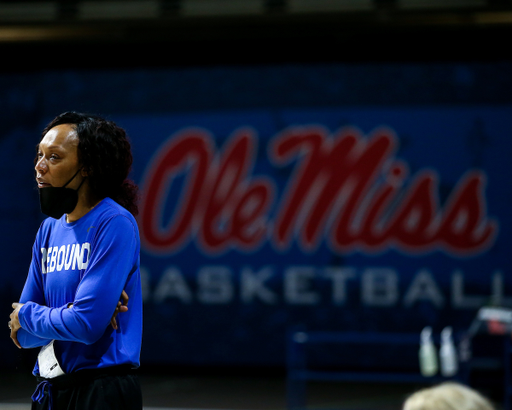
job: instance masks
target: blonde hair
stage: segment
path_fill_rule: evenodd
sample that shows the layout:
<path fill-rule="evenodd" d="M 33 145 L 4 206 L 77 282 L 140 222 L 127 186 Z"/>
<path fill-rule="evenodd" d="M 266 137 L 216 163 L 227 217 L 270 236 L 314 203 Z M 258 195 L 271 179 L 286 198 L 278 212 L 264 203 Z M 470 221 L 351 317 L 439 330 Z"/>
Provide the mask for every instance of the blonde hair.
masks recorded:
<path fill-rule="evenodd" d="M 474 390 L 461 384 L 452 382 L 446 382 L 430 388 L 423 389 L 411 395 L 404 403 L 403 410 L 495 410 L 490 401 Z"/>

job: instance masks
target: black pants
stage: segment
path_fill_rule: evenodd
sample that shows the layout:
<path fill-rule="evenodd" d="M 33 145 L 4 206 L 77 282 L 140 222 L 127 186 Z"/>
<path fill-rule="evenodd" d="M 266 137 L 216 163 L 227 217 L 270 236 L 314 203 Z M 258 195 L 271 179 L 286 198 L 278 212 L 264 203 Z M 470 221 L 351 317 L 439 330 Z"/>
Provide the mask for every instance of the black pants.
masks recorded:
<path fill-rule="evenodd" d="M 142 396 L 138 377 L 123 366 L 117 366 L 112 368 L 103 369 L 85 370 L 51 379 L 37 378 L 39 383 L 43 383 L 41 387 L 40 402 L 32 401 L 32 410 L 49 410 L 51 401 L 51 410 L 142 410 Z"/>

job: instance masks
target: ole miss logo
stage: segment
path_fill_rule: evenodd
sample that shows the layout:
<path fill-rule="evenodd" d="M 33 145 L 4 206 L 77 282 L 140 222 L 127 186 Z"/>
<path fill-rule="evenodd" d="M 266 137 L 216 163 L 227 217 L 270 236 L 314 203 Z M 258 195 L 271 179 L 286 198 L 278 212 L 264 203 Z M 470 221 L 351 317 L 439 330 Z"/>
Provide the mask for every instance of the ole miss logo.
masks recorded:
<path fill-rule="evenodd" d="M 271 176 L 253 175 L 253 166 L 258 149 L 256 132 L 250 128 L 237 129 L 222 147 L 216 148 L 212 135 L 206 130 L 194 128 L 182 130 L 165 142 L 148 166 L 142 185 L 143 192 L 140 217 L 141 235 L 144 248 L 152 253 L 165 255 L 174 253 L 191 241 L 207 253 L 218 254 L 232 249 L 247 252 L 256 252 L 267 240 L 278 251 L 284 251 L 295 241 L 305 252 L 313 252 L 323 241 L 337 254 L 352 252 L 377 253 L 392 249 L 413 254 L 422 254 L 436 250 L 459 256 L 475 255 L 489 248 L 493 243 L 498 231 L 497 221 L 487 217 L 485 194 L 486 177 L 481 170 L 472 170 L 463 175 L 442 205 L 439 196 L 439 177 L 435 170 L 425 169 L 410 175 L 407 163 L 395 157 L 398 145 L 394 132 L 388 128 L 379 128 L 365 136 L 356 128 L 346 127 L 333 134 L 318 125 L 288 128 L 272 138 L 267 148 L 267 158 L 277 171 Z M 179 174 L 185 180 L 179 196 L 169 198 L 170 187 Z M 168 201 L 177 201 L 173 214 L 167 217 L 163 209 Z M 278 193 L 277 185 L 286 187 Z"/>

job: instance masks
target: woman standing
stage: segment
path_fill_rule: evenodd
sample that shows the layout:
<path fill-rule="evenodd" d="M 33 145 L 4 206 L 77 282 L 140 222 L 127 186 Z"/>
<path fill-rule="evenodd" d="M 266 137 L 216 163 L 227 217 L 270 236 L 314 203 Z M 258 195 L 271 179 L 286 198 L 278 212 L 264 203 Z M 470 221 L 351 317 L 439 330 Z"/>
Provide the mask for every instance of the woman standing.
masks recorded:
<path fill-rule="evenodd" d="M 99 117 L 72 112 L 66 112 L 56 117 L 44 130 L 38 147 L 35 168 L 42 212 L 50 217 L 42 223 L 35 240 L 29 272 L 19 303 L 14 303 L 10 321 L 11 337 L 18 347 L 30 348 L 43 346 L 33 372 L 39 383 L 33 397 L 32 409 L 142 409 L 142 401 L 139 383 L 132 370 L 139 366 L 142 334 L 142 302 L 139 263 L 140 242 L 138 228 L 134 217 L 137 213 L 137 186 L 127 179 L 132 163 L 131 149 L 124 130 L 112 122 Z"/>

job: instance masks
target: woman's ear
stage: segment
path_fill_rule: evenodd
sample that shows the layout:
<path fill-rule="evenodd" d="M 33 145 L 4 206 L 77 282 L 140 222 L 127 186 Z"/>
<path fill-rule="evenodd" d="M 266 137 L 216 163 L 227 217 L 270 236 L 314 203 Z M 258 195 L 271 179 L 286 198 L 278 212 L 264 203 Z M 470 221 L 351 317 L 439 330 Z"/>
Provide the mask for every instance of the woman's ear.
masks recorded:
<path fill-rule="evenodd" d="M 86 169 L 82 167 L 81 172 L 81 176 L 86 177 L 88 176 L 87 170 Z"/>

